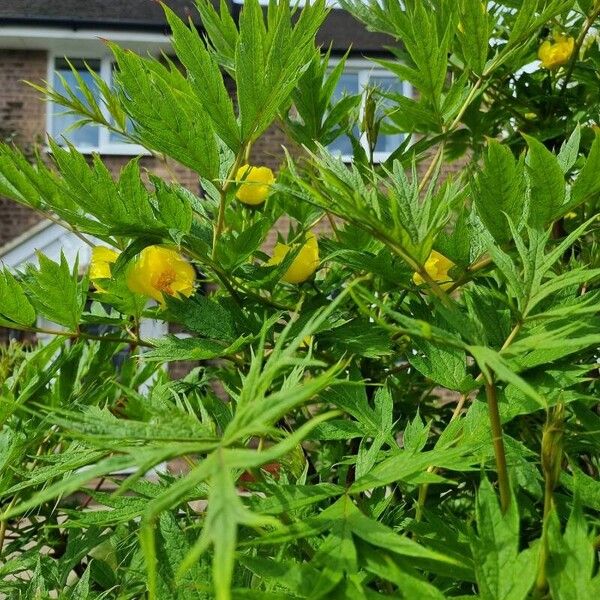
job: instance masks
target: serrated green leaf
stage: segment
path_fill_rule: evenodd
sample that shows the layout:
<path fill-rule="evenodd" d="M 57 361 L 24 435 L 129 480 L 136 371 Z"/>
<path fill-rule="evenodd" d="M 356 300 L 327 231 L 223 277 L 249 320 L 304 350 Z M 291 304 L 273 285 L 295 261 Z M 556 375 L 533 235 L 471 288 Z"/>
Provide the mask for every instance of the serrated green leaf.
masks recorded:
<path fill-rule="evenodd" d="M 77 331 L 85 303 L 87 283 L 86 276 L 79 282 L 78 265 L 78 259 L 71 270 L 63 253 L 61 254 L 60 263 L 56 263 L 42 254 L 38 253 L 39 268 L 28 265 L 26 277 L 23 284 L 31 303 L 37 311 L 50 321 L 66 327 L 71 331 Z"/>
<path fill-rule="evenodd" d="M 528 221 L 529 225 L 543 230 L 558 212 L 564 203 L 566 189 L 563 171 L 556 157 L 538 140 L 530 136 L 525 136 L 529 149 L 526 161 L 530 187 L 530 201 Z"/>
<path fill-rule="evenodd" d="M 483 168 L 478 175 L 473 188 L 473 195 L 478 214 L 485 226 L 497 242 L 502 243 L 511 239 L 511 233 L 507 220 L 507 216 L 516 224 L 521 223 L 524 217 L 525 193 L 524 169 L 521 161 L 515 161 L 510 149 L 495 140 L 490 140 L 484 162 Z"/>
<path fill-rule="evenodd" d="M 548 530 L 548 545 L 550 553 L 547 565 L 547 574 L 550 587 L 553 597 L 562 600 L 578 600 L 582 598 L 593 598 L 600 590 L 600 576 L 594 573 L 595 552 L 593 543 L 588 534 L 588 527 L 580 506 L 576 501 L 566 526 L 564 533 L 561 533 L 560 523 L 555 511 L 550 512 Z"/>
<path fill-rule="evenodd" d="M 505 515 L 502 514 L 494 491 L 488 480 L 484 478 L 480 487 L 477 502 L 477 520 L 478 536 L 473 538 L 471 544 L 473 551 L 475 569 L 481 600 L 525 600 L 536 579 L 537 552 L 531 548 L 519 552 L 519 513 L 514 496 Z"/>
<path fill-rule="evenodd" d="M 225 357 L 234 354 L 239 350 L 250 342 L 251 338 L 244 336 L 239 337 L 229 344 L 213 340 L 202 338 L 179 338 L 172 335 L 153 341 L 155 347 L 145 355 L 148 360 L 159 362 L 186 361 L 208 360 L 214 358 Z"/>
<path fill-rule="evenodd" d="M 162 5 L 173 34 L 173 45 L 179 59 L 188 71 L 194 93 L 197 95 L 212 123 L 216 133 L 235 154 L 239 151 L 241 141 L 239 129 L 234 112 L 231 98 L 226 87 L 216 59 L 208 49 L 192 23 L 188 28 L 166 5 Z"/>
<path fill-rule="evenodd" d="M 26 326 L 30 326 L 34 323 L 36 316 L 35 310 L 27 298 L 22 287 L 16 279 L 6 267 L 0 273 L 0 321 L 4 322 L 3 324 L 10 327 L 11 323 Z"/>
<path fill-rule="evenodd" d="M 600 171 L 600 134 L 596 134 L 588 156 L 583 167 L 576 179 L 572 187 L 571 194 L 571 199 L 568 206 L 563 207 L 563 212 L 567 212 L 575 208 L 588 199 L 600 192 L 600 178 L 598 174 Z"/>

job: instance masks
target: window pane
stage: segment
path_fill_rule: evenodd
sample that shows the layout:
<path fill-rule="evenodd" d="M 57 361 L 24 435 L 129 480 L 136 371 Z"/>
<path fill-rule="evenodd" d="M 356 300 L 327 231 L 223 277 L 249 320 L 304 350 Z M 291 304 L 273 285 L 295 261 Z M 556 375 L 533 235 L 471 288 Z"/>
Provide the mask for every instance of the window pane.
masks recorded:
<path fill-rule="evenodd" d="M 52 115 L 52 136 L 60 142 L 65 139 L 79 147 L 98 147 L 99 139 L 99 133 L 98 126 L 93 124 L 87 124 L 82 127 L 68 131 L 66 129 L 81 118 L 77 116 L 61 114 L 63 108 L 56 105 L 51 105 Z M 70 89 L 74 91 L 78 98 L 84 99 L 83 93 L 79 90 L 77 82 L 66 60 L 58 58 L 55 63 L 55 71 L 53 85 L 58 93 L 65 94 L 66 90 L 59 76 L 63 78 Z M 69 59 L 83 80 L 98 98 L 99 93 L 90 74 L 86 68 L 84 62 L 96 72 L 100 73 L 100 60 Z"/>
<path fill-rule="evenodd" d="M 388 92 L 403 93 L 403 87 L 402 83 L 397 77 L 384 75 L 378 76 L 373 75 L 369 79 L 370 84 L 377 87 L 384 92 Z M 375 148 L 375 152 L 390 153 L 396 150 L 402 142 L 405 137 L 401 134 L 388 134 L 380 133 Z M 390 100 L 383 98 L 381 103 L 382 109 L 393 104 Z M 382 124 L 382 128 L 385 128 L 385 119 Z"/>
<path fill-rule="evenodd" d="M 333 103 L 337 102 L 345 95 L 354 95 L 359 93 L 359 80 L 358 73 L 349 73 L 342 74 L 334 91 L 332 99 Z M 344 135 L 333 141 L 328 147 L 332 153 L 344 156 L 353 156 L 353 151 L 349 136 Z M 355 136 L 358 138 L 360 134 L 358 127 L 355 127 L 353 131 Z"/>

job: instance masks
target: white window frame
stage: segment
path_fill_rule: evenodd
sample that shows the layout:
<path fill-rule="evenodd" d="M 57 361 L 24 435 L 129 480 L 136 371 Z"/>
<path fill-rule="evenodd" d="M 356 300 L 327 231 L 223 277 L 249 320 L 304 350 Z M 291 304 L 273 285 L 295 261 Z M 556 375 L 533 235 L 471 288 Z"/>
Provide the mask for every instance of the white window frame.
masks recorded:
<path fill-rule="evenodd" d="M 344 73 L 358 73 L 358 88 L 361 95 L 361 101 L 359 109 L 359 120 L 363 120 L 365 105 L 365 99 L 364 90 L 368 84 L 371 77 L 394 77 L 393 73 L 385 69 L 373 65 L 373 63 L 363 59 L 353 59 L 351 58 L 346 60 Z M 390 156 L 391 152 L 386 152 L 376 151 L 373 155 L 373 163 L 382 163 Z M 413 88 L 411 84 L 406 81 L 402 81 L 402 94 L 409 98 L 413 98 Z M 367 153 L 369 149 L 366 134 L 363 133 L 359 140 L 361 145 Z M 354 156 L 341 154 L 340 157 L 345 162 L 352 162 Z M 339 63 L 339 59 L 335 59 L 332 57 L 330 61 L 330 67 L 333 68 Z"/>
<path fill-rule="evenodd" d="M 104 126 L 98 124 L 98 146 L 75 145 L 75 147 L 81 154 L 88 154 L 97 153 L 103 155 L 111 155 L 134 156 L 152 154 L 143 145 L 123 142 L 115 142 L 110 140 L 110 130 Z M 54 81 L 57 59 L 76 59 L 100 61 L 100 76 L 106 83 L 111 84 L 114 58 L 109 52 L 103 53 L 104 54 L 84 49 L 76 52 L 70 51 L 64 53 L 53 51 L 48 53 L 48 59 L 47 82 L 52 86 Z M 47 135 L 53 135 L 53 121 L 56 114 L 60 112 L 61 107 L 50 100 L 47 104 L 46 119 L 46 129 Z M 106 106 L 101 102 L 102 113 L 108 120 L 111 116 Z M 62 145 L 63 139 L 58 137 L 57 142 Z"/>

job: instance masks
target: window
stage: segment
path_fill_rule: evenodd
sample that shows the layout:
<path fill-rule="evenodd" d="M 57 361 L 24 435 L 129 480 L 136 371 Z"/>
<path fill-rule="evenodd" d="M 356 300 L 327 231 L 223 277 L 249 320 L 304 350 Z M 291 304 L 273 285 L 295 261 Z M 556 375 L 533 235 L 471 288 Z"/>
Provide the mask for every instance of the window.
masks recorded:
<path fill-rule="evenodd" d="M 49 102 L 47 131 L 59 143 L 64 143 L 66 139 L 82 153 L 96 152 L 107 154 L 116 154 L 135 155 L 147 152 L 142 146 L 130 143 L 120 135 L 101 126 L 93 124 L 86 124 L 73 130 L 68 128 L 80 119 L 77 115 L 64 114 L 64 108 Z M 56 56 L 50 58 L 50 73 L 49 80 L 58 93 L 65 93 L 64 81 L 69 88 L 76 92 L 79 98 L 83 98 L 83 93 L 78 90 L 78 85 L 69 65 L 69 61 L 98 100 L 99 91 L 95 85 L 88 68 L 95 72 L 112 87 L 113 81 L 114 64 L 111 57 L 107 56 L 102 58 L 83 58 L 73 57 L 65 58 Z"/>
<path fill-rule="evenodd" d="M 395 76 L 383 70 L 348 65 L 339 80 L 333 95 L 333 102 L 337 101 L 344 95 L 349 95 L 361 93 L 367 85 L 375 86 L 384 92 L 395 92 L 410 96 L 412 92 L 410 85 L 401 81 Z M 385 133 L 385 123 L 384 119 L 378 138 L 374 154 L 374 162 L 382 162 L 400 145 L 405 136 L 400 133 Z M 332 153 L 337 154 L 346 160 L 351 161 L 353 153 L 352 146 L 348 136 L 342 136 L 330 144 L 329 148 Z M 364 148 L 367 149 L 367 143 L 366 136 L 361 136 L 360 141 Z M 358 138 L 360 134 L 358 126 L 354 127 L 353 133 Z M 389 104 L 389 100 L 383 99 L 382 106 Z"/>

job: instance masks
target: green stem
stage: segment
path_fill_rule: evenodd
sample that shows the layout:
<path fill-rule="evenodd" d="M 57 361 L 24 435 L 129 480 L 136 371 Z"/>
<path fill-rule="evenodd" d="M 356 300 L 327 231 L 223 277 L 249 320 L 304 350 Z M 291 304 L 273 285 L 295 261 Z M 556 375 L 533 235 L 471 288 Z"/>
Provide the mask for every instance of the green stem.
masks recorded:
<path fill-rule="evenodd" d="M 494 382 L 490 381 L 485 384 L 488 409 L 497 471 L 501 509 L 504 514 L 510 505 L 510 486 L 508 474 L 505 450 L 503 439 L 503 433 L 499 411 L 496 388 Z"/>
<path fill-rule="evenodd" d="M 217 247 L 217 241 L 222 232 L 224 227 L 227 192 L 244 158 L 246 150 L 246 147 L 242 147 L 238 153 L 234 162 L 227 176 L 220 189 L 220 198 L 217 221 L 213 230 L 213 240 L 212 253 L 211 257 L 213 261 L 215 260 Z"/>
<path fill-rule="evenodd" d="M 451 293 L 466 283 L 467 283 L 473 278 L 474 274 L 492 264 L 493 260 L 490 256 L 485 256 L 473 263 L 468 266 L 462 276 L 458 279 L 448 288 L 447 292 Z"/>
<path fill-rule="evenodd" d="M 540 597 L 542 596 L 547 587 L 546 567 L 549 554 L 548 541 L 547 537 L 548 521 L 549 516 L 553 507 L 553 484 L 549 477 L 546 476 L 545 483 L 543 522 L 543 526 L 541 544 L 541 548 L 538 566 L 538 572 L 535 586 L 536 594 Z"/>
<path fill-rule="evenodd" d="M 416 520 L 419 521 L 421 519 L 428 492 L 428 484 L 422 484 L 419 489 L 416 511 Z M 460 397 L 450 419 L 450 424 L 459 417 L 469 395 L 468 393 L 463 393 Z M 510 346 L 520 331 L 521 327 L 521 323 L 519 321 L 513 328 L 509 334 L 501 348 L 500 352 L 501 352 Z M 427 469 L 427 473 L 436 473 L 438 469 L 432 466 Z M 483 380 L 483 374 L 480 372 L 475 381 L 479 382 Z"/>
<path fill-rule="evenodd" d="M 154 348 L 154 345 L 148 342 L 139 339 L 118 337 L 114 336 L 106 336 L 91 334 L 79 331 L 76 332 L 70 331 L 55 330 L 46 328 L 30 327 L 14 324 L 10 328 L 15 330 L 24 331 L 32 333 L 40 333 L 50 335 L 82 339 L 120 343 L 150 348 Z"/>

